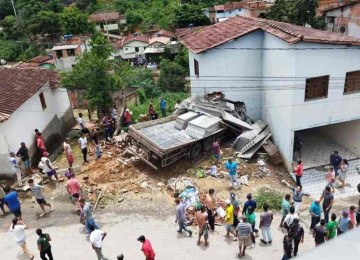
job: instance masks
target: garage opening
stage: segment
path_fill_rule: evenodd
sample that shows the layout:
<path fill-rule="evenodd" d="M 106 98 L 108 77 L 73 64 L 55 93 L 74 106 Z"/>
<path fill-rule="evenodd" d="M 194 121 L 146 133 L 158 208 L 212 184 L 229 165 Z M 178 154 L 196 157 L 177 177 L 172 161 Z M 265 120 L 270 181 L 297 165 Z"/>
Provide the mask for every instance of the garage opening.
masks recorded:
<path fill-rule="evenodd" d="M 294 158 L 295 162 L 299 157 L 304 164 L 305 169 L 321 166 L 328 165 L 330 156 L 334 151 L 338 151 L 340 156 L 344 159 L 352 160 L 360 157 L 360 120 L 355 120 L 334 124 L 297 131 L 294 133 Z"/>

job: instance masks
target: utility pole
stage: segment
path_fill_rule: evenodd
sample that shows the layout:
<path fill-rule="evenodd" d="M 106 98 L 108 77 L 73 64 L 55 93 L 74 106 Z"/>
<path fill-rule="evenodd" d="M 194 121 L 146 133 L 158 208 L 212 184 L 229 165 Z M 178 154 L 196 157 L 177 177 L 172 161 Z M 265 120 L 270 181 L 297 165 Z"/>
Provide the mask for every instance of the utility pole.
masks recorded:
<path fill-rule="evenodd" d="M 17 18 L 17 14 L 15 6 L 14 0 L 10 0 L 12 4 L 13 9 L 15 17 Z"/>

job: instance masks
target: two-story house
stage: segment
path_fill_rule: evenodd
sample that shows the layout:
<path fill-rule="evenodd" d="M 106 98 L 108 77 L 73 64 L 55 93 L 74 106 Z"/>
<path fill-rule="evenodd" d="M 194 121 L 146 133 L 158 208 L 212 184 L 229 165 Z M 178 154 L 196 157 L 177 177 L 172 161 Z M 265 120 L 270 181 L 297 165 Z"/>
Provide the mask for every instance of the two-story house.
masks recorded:
<path fill-rule="evenodd" d="M 326 28 L 328 31 L 341 33 L 342 34 L 358 38 L 360 38 L 360 0 L 354 0 L 346 2 L 344 1 L 339 1 L 340 3 L 334 6 L 330 6 L 325 8 L 318 11 L 325 16 Z"/>
<path fill-rule="evenodd" d="M 73 35 L 64 35 L 63 40 L 51 49 L 54 62 L 55 68 L 60 71 L 72 71 L 73 67 L 77 62 L 77 58 L 85 52 L 90 49 L 89 43 L 90 41 L 90 37 L 85 35 L 71 36 Z"/>
<path fill-rule="evenodd" d="M 119 26 L 127 24 L 126 23 L 126 17 L 122 15 L 118 12 L 100 12 L 96 13 L 93 13 L 93 14 L 89 16 L 89 20 L 95 22 L 97 30 L 107 32 L 111 32 L 115 31 L 119 32 L 120 28 Z"/>
<path fill-rule="evenodd" d="M 196 33 L 189 33 L 181 41 L 189 48 L 189 56 L 191 87 L 191 96 L 199 96 L 216 91 L 222 92 L 226 98 L 235 101 L 243 101 L 246 105 L 248 115 L 254 120 L 261 119 L 268 123 L 271 129 L 274 141 L 282 153 L 286 166 L 290 168 L 293 157 L 294 135 L 305 133 L 305 130 L 318 131 L 330 137 L 343 146 L 353 154 L 360 156 L 360 39 L 350 37 L 328 32 L 269 20 L 239 16 L 204 28 Z M 332 150 L 325 152 L 326 164 Z"/>
<path fill-rule="evenodd" d="M 120 41 L 113 43 L 113 46 L 116 52 L 115 56 L 119 56 L 124 60 L 132 60 L 139 57 L 144 56 L 144 52 L 146 48 L 149 44 L 149 41 L 150 37 L 146 35 L 143 35 L 139 33 L 134 33 L 125 37 Z"/>

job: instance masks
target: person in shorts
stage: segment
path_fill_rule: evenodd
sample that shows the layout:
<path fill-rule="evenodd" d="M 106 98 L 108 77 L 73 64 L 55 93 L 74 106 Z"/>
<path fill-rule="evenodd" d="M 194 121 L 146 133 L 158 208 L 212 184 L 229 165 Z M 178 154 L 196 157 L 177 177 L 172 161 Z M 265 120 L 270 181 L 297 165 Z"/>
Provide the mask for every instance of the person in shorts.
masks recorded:
<path fill-rule="evenodd" d="M 54 167 L 48 157 L 49 157 L 49 153 L 48 152 L 44 152 L 43 155 L 42 159 L 41 157 L 41 162 L 43 166 L 43 172 L 47 174 L 49 181 L 52 182 L 52 176 L 54 176 L 58 182 L 59 180 L 56 171 Z"/>
<path fill-rule="evenodd" d="M 20 202 L 18 198 L 18 195 L 16 191 L 11 191 L 10 187 L 9 186 L 3 187 L 6 194 L 4 198 L 4 202 L 7 206 L 9 208 L 10 212 L 14 214 L 15 217 L 21 219 L 22 221 L 22 215 L 21 211 Z"/>
<path fill-rule="evenodd" d="M 247 223 L 247 219 L 246 216 L 242 216 L 242 222 L 239 223 L 236 229 L 238 237 L 239 248 L 239 252 L 238 256 L 241 257 L 245 255 L 245 253 L 246 247 L 247 247 L 251 246 L 252 242 L 253 231 L 250 223 Z"/>
<path fill-rule="evenodd" d="M 12 225 L 10 227 L 9 232 L 12 233 L 13 233 L 17 246 L 18 245 L 22 248 L 24 253 L 28 256 L 28 258 L 32 260 L 34 259 L 34 255 L 28 250 L 26 243 L 26 238 L 25 229 L 27 228 L 23 221 L 23 220 L 20 219 L 15 217 L 12 221 Z"/>
<path fill-rule="evenodd" d="M 31 160 L 28 153 L 28 148 L 27 148 L 25 143 L 23 142 L 21 142 L 21 146 L 16 155 L 18 157 L 20 157 L 23 163 L 26 173 L 30 175 L 32 174 L 31 165 Z"/>
<path fill-rule="evenodd" d="M 40 217 L 43 217 L 46 213 L 44 205 L 50 208 L 50 209 L 49 213 L 53 211 L 53 207 L 52 204 L 46 202 L 45 197 L 42 192 L 42 190 L 43 186 L 36 184 L 35 184 L 33 179 L 29 179 L 28 182 L 29 185 L 32 193 L 36 200 L 43 212 L 40 215 Z"/>
<path fill-rule="evenodd" d="M 226 210 L 225 221 L 226 237 L 230 237 L 230 233 L 234 235 L 234 241 L 236 241 L 236 234 L 233 230 L 234 216 L 234 209 L 233 204 L 232 206 L 230 199 L 226 200 L 226 206 L 227 204 Z"/>
<path fill-rule="evenodd" d="M 198 224 L 199 228 L 199 234 L 198 236 L 197 245 L 200 245 L 201 241 L 201 237 L 204 236 L 205 244 L 205 246 L 208 246 L 209 229 L 207 223 L 208 214 L 205 211 L 205 206 L 201 206 L 200 211 L 197 211 L 195 214 L 195 218 Z"/>
<path fill-rule="evenodd" d="M 79 180 L 78 181 L 75 177 L 75 175 L 74 173 L 71 175 L 67 175 L 68 180 L 66 184 L 66 188 L 73 204 L 76 205 L 76 211 L 80 211 L 79 199 L 82 197 L 82 192 Z"/>

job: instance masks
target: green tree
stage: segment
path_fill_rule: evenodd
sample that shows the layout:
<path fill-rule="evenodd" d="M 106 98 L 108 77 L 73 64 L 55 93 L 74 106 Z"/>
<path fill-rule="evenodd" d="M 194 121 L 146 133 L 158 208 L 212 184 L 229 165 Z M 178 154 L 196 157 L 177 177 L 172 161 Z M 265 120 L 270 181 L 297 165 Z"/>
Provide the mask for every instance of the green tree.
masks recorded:
<path fill-rule="evenodd" d="M 186 83 L 185 78 L 187 74 L 186 70 L 180 65 L 178 63 L 170 61 L 170 60 L 165 59 L 160 62 L 161 69 L 158 82 L 158 86 L 159 86 L 161 90 L 182 91 L 183 91 Z"/>
<path fill-rule="evenodd" d="M 210 21 L 208 17 L 204 14 L 201 6 L 200 5 L 188 4 L 184 4 L 177 8 L 175 12 L 175 22 L 176 26 L 180 28 L 187 27 L 191 24 L 194 26 L 210 25 Z"/>
<path fill-rule="evenodd" d="M 60 14 L 60 23 L 62 27 L 62 30 L 64 34 L 80 34 L 93 33 L 95 30 L 94 24 L 88 21 L 88 14 L 81 12 L 78 8 L 74 7 L 70 7 L 72 8 L 65 9 L 65 11 L 64 12 Z"/>
<path fill-rule="evenodd" d="M 60 23 L 59 16 L 58 14 L 51 11 L 42 10 L 37 14 L 29 19 L 28 28 L 27 28 L 31 33 L 36 34 L 40 34 L 42 35 L 49 34 L 53 36 L 59 33 L 60 33 L 61 29 Z"/>
<path fill-rule="evenodd" d="M 287 0 L 275 0 L 275 3 L 274 3 L 266 14 L 266 18 L 269 19 L 277 21 L 285 22 L 289 22 L 289 18 L 290 12 L 289 7 L 290 7 Z"/>

